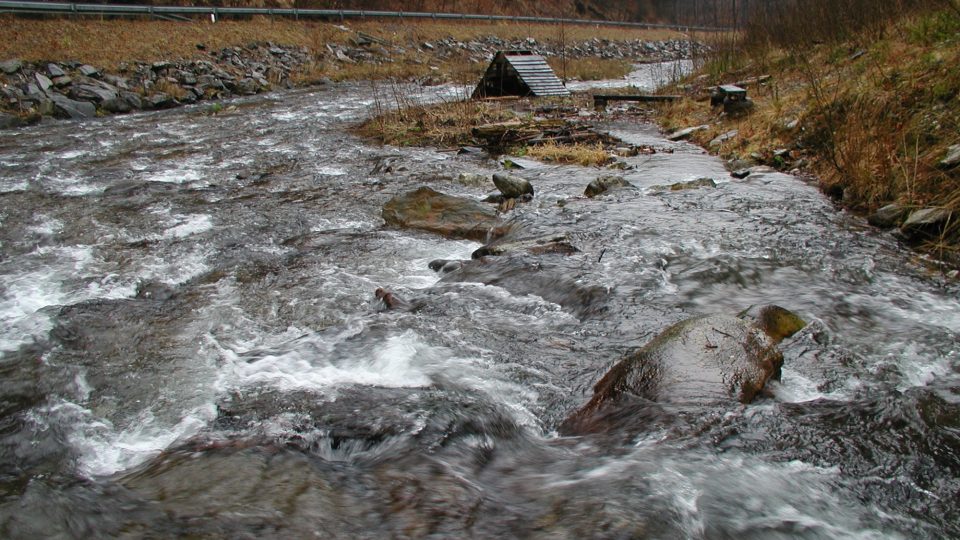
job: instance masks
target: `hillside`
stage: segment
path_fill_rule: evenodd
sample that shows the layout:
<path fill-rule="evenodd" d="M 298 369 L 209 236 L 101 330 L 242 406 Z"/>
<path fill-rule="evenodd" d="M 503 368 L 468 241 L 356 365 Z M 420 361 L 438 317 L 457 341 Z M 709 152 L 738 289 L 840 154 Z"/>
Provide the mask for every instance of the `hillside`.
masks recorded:
<path fill-rule="evenodd" d="M 348 9 L 465 13 L 557 17 L 624 21 L 701 23 L 708 24 L 717 20 L 721 14 L 730 14 L 733 3 L 729 0 L 696 0 L 685 2 L 674 0 L 256 0 L 252 1 L 232 0 L 202 0 L 194 1 L 154 2 L 158 4 L 280 7 L 287 8 Z M 127 3 L 149 3 L 133 0 Z"/>
<path fill-rule="evenodd" d="M 843 0 L 832 13 L 813 14 L 778 33 L 773 25 L 747 32 L 738 43 L 718 44 L 718 54 L 680 88 L 690 98 L 661 111 L 661 123 L 670 130 L 693 126 L 707 126 L 691 135 L 693 139 L 728 160 L 733 170 L 759 164 L 816 176 L 823 191 L 845 208 L 869 217 L 872 224 L 888 228 L 898 227 L 900 236 L 943 259 L 957 260 L 960 229 L 955 222 L 960 205 L 960 81 L 960 9 L 946 5 L 943 9 L 917 8 L 852 17 L 858 0 Z M 713 85 L 753 80 L 746 86 L 755 106 L 748 115 L 730 115 L 704 104 Z M 859 28 L 829 22 L 848 15 L 863 23 Z M 759 85 L 756 80 L 764 75 L 771 78 Z M 852 9 L 844 14 L 841 4 Z"/>

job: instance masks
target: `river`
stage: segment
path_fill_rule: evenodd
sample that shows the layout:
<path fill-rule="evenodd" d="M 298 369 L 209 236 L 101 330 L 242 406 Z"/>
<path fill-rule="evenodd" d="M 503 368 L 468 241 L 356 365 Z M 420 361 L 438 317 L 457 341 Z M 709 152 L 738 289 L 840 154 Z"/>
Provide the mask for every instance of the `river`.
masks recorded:
<path fill-rule="evenodd" d="M 379 211 L 388 198 L 426 184 L 446 193 L 481 198 L 493 189 L 456 183 L 458 172 L 496 173 L 501 166 L 487 157 L 436 150 L 382 147 L 356 138 L 346 130 L 378 105 L 370 85 L 343 85 L 242 99 L 215 115 L 203 107 L 34 126 L 0 134 L 0 531 L 7 538 L 173 537 L 248 538 L 520 537 L 531 538 L 946 538 L 960 536 L 959 288 L 888 235 L 837 209 L 806 180 L 773 172 L 732 180 L 720 162 L 693 145 L 666 141 L 652 125 L 624 121 L 604 127 L 630 144 L 649 144 L 659 152 L 630 158 L 624 175 L 636 188 L 589 200 L 580 195 L 601 169 L 541 164 L 519 172 L 534 184 L 537 197 L 508 216 L 529 231 L 569 235 L 579 253 L 533 260 L 508 258 L 464 276 L 437 276 L 427 265 L 433 259 L 467 259 L 480 244 L 384 227 Z M 611 365 L 673 323 L 697 314 L 729 313 L 770 302 L 801 314 L 811 325 L 782 345 L 786 366 L 771 396 L 750 404 L 679 412 L 650 407 L 630 411 L 613 432 L 583 437 L 558 436 L 558 424 L 591 396 L 591 387 Z M 372 293 L 383 286 L 422 305 L 415 311 L 385 311 Z M 717 188 L 660 193 L 651 186 L 711 177 Z M 423 100 L 454 98 L 461 89 L 417 89 Z"/>

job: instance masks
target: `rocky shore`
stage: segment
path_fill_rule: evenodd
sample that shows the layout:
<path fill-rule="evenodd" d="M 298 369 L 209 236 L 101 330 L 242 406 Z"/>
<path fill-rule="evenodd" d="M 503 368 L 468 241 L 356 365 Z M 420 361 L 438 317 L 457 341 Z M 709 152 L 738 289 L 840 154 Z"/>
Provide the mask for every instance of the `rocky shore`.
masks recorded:
<path fill-rule="evenodd" d="M 132 62 L 121 64 L 114 70 L 72 61 L 26 62 L 8 58 L 0 63 L 0 129 L 17 127 L 49 118 L 82 119 L 103 115 L 169 108 L 201 101 L 213 101 L 312 84 L 322 84 L 330 81 L 317 66 L 380 65 L 396 62 L 411 53 L 439 60 L 459 58 L 475 64 L 486 63 L 498 49 L 527 49 L 546 56 L 556 56 L 565 48 L 555 44 L 538 42 L 532 38 L 521 40 L 505 40 L 495 36 L 465 42 L 450 38 L 426 42 L 395 44 L 357 32 L 346 45 L 328 43 L 320 50 L 261 42 L 209 51 L 204 44 L 196 44 L 197 54 L 194 58 L 154 62 Z M 569 58 L 592 57 L 647 62 L 688 58 L 704 52 L 704 45 L 686 40 L 647 41 L 615 41 L 596 38 L 584 42 L 567 45 L 564 50 Z M 418 81 L 425 84 L 449 82 L 431 75 Z"/>

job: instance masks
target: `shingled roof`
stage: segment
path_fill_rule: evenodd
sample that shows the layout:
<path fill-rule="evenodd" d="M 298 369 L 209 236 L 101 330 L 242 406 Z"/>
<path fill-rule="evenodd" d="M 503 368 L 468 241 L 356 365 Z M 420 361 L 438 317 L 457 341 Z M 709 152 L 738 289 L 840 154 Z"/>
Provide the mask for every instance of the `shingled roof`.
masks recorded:
<path fill-rule="evenodd" d="M 495 56 L 472 95 L 473 98 L 505 96 L 570 96 L 569 92 L 547 63 L 544 57 L 528 51 L 500 51 Z"/>

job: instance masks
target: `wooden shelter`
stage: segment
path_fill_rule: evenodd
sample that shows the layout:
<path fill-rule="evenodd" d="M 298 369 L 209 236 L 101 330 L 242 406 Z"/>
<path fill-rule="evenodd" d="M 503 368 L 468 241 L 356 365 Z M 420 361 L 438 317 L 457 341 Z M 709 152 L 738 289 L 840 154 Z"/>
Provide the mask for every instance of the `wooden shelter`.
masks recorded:
<path fill-rule="evenodd" d="M 548 64 L 543 56 L 527 51 L 498 51 L 473 93 L 471 98 L 480 99 L 488 97 L 515 96 L 525 97 L 530 96 L 542 97 L 547 96 L 569 96 L 570 93 Z"/>

